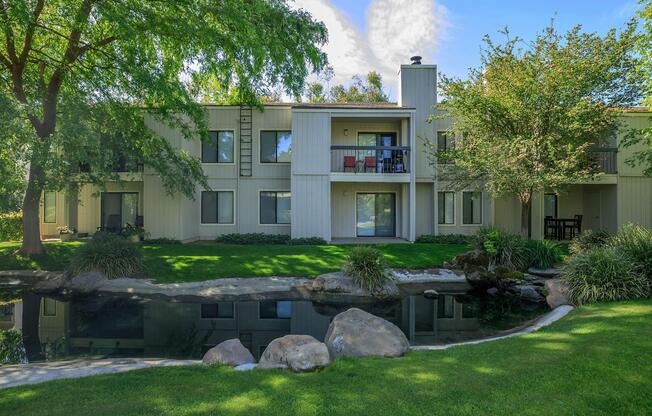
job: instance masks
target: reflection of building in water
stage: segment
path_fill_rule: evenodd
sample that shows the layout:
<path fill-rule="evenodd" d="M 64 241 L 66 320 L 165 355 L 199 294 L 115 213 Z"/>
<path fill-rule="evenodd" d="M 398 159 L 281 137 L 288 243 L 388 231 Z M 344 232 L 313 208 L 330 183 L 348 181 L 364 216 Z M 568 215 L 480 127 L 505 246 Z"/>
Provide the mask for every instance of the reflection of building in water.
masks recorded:
<path fill-rule="evenodd" d="M 316 304 L 309 301 L 252 301 L 220 302 L 207 304 L 174 302 L 156 300 L 142 301 L 111 297 L 94 297 L 63 302 L 46 298 L 41 301 L 39 337 L 51 356 L 53 351 L 60 355 L 93 354 L 199 357 L 209 348 L 227 339 L 238 338 L 257 358 L 272 340 L 287 334 L 308 334 L 322 340 L 333 316 L 351 306 Z M 442 295 L 437 299 L 427 299 L 421 296 L 413 296 L 392 304 L 358 305 L 363 309 L 394 323 L 404 331 L 413 344 L 449 342 L 476 337 L 481 326 L 473 308 L 456 301 L 453 295 Z"/>

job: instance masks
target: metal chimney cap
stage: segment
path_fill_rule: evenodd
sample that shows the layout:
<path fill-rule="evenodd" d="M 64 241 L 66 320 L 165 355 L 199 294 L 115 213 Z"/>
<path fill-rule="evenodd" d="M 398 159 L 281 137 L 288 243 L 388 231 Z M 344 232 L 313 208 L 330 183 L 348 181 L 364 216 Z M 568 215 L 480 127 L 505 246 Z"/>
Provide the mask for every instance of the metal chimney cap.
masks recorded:
<path fill-rule="evenodd" d="M 418 56 L 413 56 L 409 59 L 412 61 L 412 65 L 420 65 L 422 57 L 417 55 Z"/>

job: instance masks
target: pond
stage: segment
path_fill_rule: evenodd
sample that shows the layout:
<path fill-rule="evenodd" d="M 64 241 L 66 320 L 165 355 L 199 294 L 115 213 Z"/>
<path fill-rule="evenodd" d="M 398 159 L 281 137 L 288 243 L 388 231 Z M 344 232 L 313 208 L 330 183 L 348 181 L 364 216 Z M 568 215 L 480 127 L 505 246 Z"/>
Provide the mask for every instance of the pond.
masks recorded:
<path fill-rule="evenodd" d="M 27 351 L 30 361 L 46 359 L 51 360 L 78 357 L 111 357 L 115 356 L 148 357 L 200 358 L 206 350 L 227 339 L 238 338 L 258 359 L 266 347 L 273 339 L 289 334 L 308 334 L 323 341 L 331 319 L 337 314 L 351 307 L 358 307 L 396 324 L 405 334 L 412 345 L 444 344 L 493 336 L 523 325 L 547 311 L 547 307 L 524 303 L 510 297 L 494 298 L 455 293 L 440 293 L 435 297 L 408 296 L 398 301 L 361 304 L 321 303 L 311 301 L 285 299 L 253 301 L 229 301 L 206 303 L 96 295 L 83 297 L 65 298 L 42 297 L 27 293 L 22 295 L 22 301 L 6 304 L 0 308 L 0 329 L 19 328 L 23 331 Z"/>

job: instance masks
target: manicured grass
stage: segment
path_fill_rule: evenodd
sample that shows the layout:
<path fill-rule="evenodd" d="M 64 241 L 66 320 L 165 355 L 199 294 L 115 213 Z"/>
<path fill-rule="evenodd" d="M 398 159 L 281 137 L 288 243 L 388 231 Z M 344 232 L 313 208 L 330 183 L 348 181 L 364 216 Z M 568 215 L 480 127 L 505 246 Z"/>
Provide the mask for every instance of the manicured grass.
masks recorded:
<path fill-rule="evenodd" d="M 249 245 L 245 246 L 216 244 L 189 244 L 183 245 L 160 244 L 143 246 L 146 274 L 161 283 L 204 280 L 228 277 L 285 276 L 316 276 L 323 273 L 340 270 L 347 254 L 353 246 L 300 246 L 278 245 Z M 384 253 L 392 267 L 411 268 L 420 268 L 433 267 L 451 259 L 455 255 L 468 249 L 463 245 L 411 244 L 386 244 L 374 246 Z M 64 270 L 70 257 L 81 243 L 77 242 L 45 244 L 49 254 L 32 259 L 9 255 L 19 248 L 18 243 L 0 243 L 0 270 L 23 269 Z"/>
<path fill-rule="evenodd" d="M 14 388 L 0 391 L 0 415 L 206 415 L 478 415 L 650 415 L 652 409 L 652 300 L 585 306 L 547 329 L 522 337 L 441 351 L 413 352 L 402 358 L 394 359 L 377 358 L 336 360 L 334 364 L 317 373 L 295 374 L 283 371 L 256 370 L 242 374 L 220 366 L 151 369 L 75 380 L 60 380 L 39 385 Z"/>

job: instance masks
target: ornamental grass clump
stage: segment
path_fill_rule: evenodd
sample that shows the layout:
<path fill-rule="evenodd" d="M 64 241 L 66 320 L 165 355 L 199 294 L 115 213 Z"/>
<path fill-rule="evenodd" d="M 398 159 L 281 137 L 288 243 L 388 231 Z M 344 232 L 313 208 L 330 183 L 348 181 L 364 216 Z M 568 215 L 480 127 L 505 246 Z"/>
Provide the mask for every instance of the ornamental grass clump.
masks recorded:
<path fill-rule="evenodd" d="M 68 272 L 74 276 L 84 272 L 97 271 L 103 273 L 107 278 L 130 277 L 138 276 L 142 273 L 143 265 L 143 255 L 138 245 L 121 236 L 111 233 L 97 232 L 89 242 L 80 247 L 72 259 L 68 268 Z"/>
<path fill-rule="evenodd" d="M 639 270 L 641 274 L 647 278 L 649 284 L 652 285 L 652 231 L 645 229 L 639 225 L 627 224 L 620 229 L 620 231 L 609 240 L 609 245 L 624 255 L 630 258 Z"/>
<path fill-rule="evenodd" d="M 648 297 L 650 286 L 648 281 L 639 268 L 631 258 L 612 246 L 604 246 L 581 252 L 571 257 L 562 269 L 561 278 L 569 287 L 569 296 L 571 301 L 578 305 L 601 301 L 624 300 Z"/>
<path fill-rule="evenodd" d="M 389 279 L 389 277 L 385 270 L 387 263 L 382 253 L 378 250 L 370 247 L 360 246 L 352 249 L 342 270 L 353 279 L 353 281 L 361 287 L 370 291 L 374 291 L 383 287 Z"/>
<path fill-rule="evenodd" d="M 540 269 L 547 269 L 552 267 L 562 259 L 562 253 L 561 246 L 557 243 L 547 240 L 532 240 L 527 242 L 527 247 L 529 259 L 529 266 L 533 266 Z"/>
<path fill-rule="evenodd" d="M 611 234 L 606 231 L 600 230 L 596 231 L 590 230 L 585 230 L 571 241 L 569 247 L 569 252 L 574 255 L 597 247 L 601 247 L 607 244 L 612 236 Z"/>
<path fill-rule="evenodd" d="M 484 250 L 490 255 L 493 264 L 503 266 L 517 270 L 526 270 L 529 266 L 530 256 L 526 240 L 517 235 L 507 233 L 499 229 L 493 228 L 486 228 L 479 231 L 477 235 L 477 247 Z"/>

